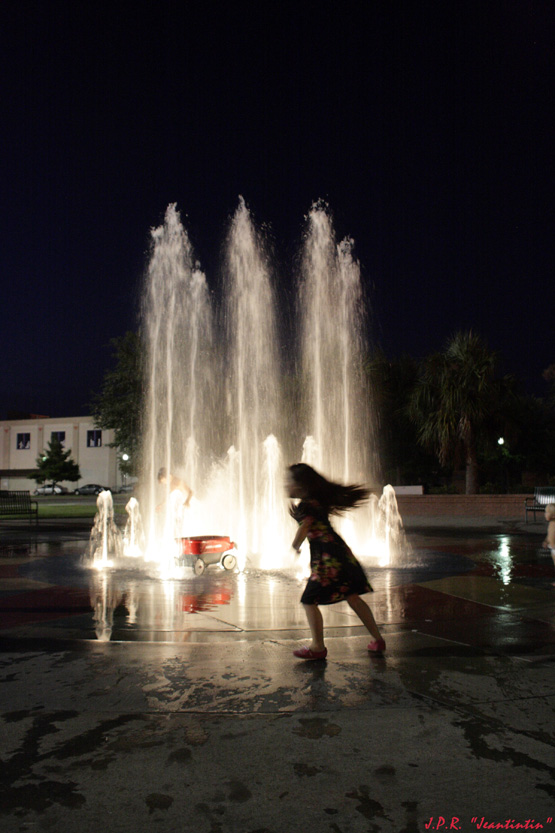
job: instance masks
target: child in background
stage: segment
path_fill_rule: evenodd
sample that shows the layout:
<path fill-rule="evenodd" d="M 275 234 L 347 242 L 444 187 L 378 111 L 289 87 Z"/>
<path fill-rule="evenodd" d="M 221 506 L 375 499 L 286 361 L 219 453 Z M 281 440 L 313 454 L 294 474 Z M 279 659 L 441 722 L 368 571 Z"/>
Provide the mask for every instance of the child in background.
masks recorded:
<path fill-rule="evenodd" d="M 547 532 L 547 536 L 543 543 L 543 546 L 550 549 L 551 555 L 555 566 L 555 504 L 547 504 L 545 510 L 545 518 L 548 523 Z"/>
<path fill-rule="evenodd" d="M 170 494 L 177 490 L 182 493 L 184 499 L 182 503 L 183 507 L 189 507 L 193 493 L 190 487 L 181 479 L 170 473 L 169 478 L 166 468 L 161 468 L 158 473 L 157 478 L 158 482 L 162 485 L 166 485 L 169 479 L 169 492 Z M 165 501 L 156 507 L 156 511 L 160 511 Z"/>

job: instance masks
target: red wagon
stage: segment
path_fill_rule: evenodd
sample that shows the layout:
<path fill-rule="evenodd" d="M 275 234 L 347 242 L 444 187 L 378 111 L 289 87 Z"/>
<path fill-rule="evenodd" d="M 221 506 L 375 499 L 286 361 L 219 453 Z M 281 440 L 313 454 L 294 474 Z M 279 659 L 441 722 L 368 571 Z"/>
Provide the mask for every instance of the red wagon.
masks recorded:
<path fill-rule="evenodd" d="M 235 568 L 237 561 L 235 553 L 236 545 L 228 536 L 208 535 L 185 537 L 179 539 L 180 545 L 179 561 L 182 566 L 188 565 L 192 566 L 196 575 L 201 575 L 208 565 L 219 564 L 224 570 L 231 570 Z"/>

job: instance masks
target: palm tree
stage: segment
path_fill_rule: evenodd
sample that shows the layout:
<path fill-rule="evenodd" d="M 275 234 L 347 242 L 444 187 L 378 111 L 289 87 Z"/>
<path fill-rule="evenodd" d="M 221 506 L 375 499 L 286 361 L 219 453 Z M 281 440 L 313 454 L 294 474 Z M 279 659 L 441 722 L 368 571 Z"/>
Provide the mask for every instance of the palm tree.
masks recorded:
<path fill-rule="evenodd" d="M 450 461 L 456 462 L 459 454 L 463 450 L 466 466 L 466 494 L 476 494 L 478 485 L 478 465 L 477 442 L 480 431 L 492 414 L 497 411 L 504 381 L 495 379 L 497 355 L 491 352 L 479 336 L 469 331 L 458 333 L 451 338 L 442 352 L 431 355 L 422 362 L 420 375 L 409 404 L 409 414 L 417 426 L 419 440 L 422 445 L 435 449 L 442 467 Z"/>

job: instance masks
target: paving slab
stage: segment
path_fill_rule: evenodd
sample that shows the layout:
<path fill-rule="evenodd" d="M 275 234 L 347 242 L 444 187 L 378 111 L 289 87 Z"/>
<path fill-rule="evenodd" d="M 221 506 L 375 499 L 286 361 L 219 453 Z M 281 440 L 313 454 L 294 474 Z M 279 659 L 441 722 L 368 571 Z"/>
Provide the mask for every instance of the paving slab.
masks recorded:
<path fill-rule="evenodd" d="M 254 572 L 230 575 L 216 570 L 168 582 L 125 569 L 100 575 L 82 567 L 84 538 L 51 530 L 48 540 L 1 542 L 0 556 L 0 830 L 79 831 L 157 829 L 200 833 L 393 832 L 458 829 L 555 829 L 555 653 L 553 565 L 533 534 L 482 531 L 465 527 L 409 532 L 412 555 L 404 568 L 367 567 L 375 592 L 367 596 L 388 644 L 382 658 L 366 653 L 367 636 L 347 604 L 324 608 L 328 661 L 306 663 L 293 659 L 292 650 L 308 638 L 299 599 L 302 585 L 292 574 Z"/>

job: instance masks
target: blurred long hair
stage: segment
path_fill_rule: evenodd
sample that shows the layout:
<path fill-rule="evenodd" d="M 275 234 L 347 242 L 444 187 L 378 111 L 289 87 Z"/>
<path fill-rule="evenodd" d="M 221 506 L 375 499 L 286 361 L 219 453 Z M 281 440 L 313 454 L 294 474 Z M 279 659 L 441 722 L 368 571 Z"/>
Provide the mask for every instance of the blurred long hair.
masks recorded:
<path fill-rule="evenodd" d="M 359 485 L 346 485 L 328 480 L 309 465 L 302 463 L 290 465 L 288 470 L 292 478 L 304 491 L 307 499 L 316 499 L 328 514 L 334 514 L 338 515 L 345 511 L 355 507 L 366 501 L 370 493 L 369 489 Z M 295 506 L 291 506 L 290 513 L 295 517 Z"/>

